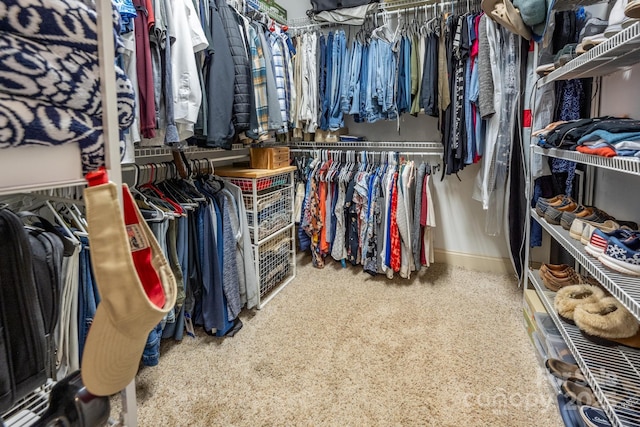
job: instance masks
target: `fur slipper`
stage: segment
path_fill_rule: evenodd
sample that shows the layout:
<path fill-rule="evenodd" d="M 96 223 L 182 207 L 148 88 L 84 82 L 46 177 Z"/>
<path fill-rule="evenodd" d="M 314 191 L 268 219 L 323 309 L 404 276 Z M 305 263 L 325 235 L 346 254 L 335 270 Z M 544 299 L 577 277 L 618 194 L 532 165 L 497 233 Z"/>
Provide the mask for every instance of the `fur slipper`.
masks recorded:
<path fill-rule="evenodd" d="M 573 285 L 564 287 L 558 290 L 554 302 L 554 306 L 560 317 L 569 323 L 573 324 L 574 315 L 574 311 L 578 305 L 595 303 L 605 297 L 604 291 L 598 287 L 589 285 L 582 284 L 580 285 Z"/>
<path fill-rule="evenodd" d="M 588 336 L 613 341 L 631 347 L 640 348 L 640 326 L 635 318 L 619 301 L 612 297 L 606 297 L 595 303 L 591 304 L 584 304 L 577 307 L 574 312 L 574 320 L 576 325 Z"/>

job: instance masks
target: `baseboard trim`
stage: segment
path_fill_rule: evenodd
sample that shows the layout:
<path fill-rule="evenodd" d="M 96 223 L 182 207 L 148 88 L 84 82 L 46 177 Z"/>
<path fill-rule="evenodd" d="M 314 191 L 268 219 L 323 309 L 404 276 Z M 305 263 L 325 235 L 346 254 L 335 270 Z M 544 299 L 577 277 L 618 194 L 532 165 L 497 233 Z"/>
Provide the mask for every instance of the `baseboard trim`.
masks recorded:
<path fill-rule="evenodd" d="M 442 263 L 449 265 L 466 268 L 466 269 L 476 271 L 501 273 L 506 274 L 513 274 L 513 268 L 509 259 L 505 258 L 482 256 L 457 252 L 435 249 L 434 254 L 435 262 Z"/>

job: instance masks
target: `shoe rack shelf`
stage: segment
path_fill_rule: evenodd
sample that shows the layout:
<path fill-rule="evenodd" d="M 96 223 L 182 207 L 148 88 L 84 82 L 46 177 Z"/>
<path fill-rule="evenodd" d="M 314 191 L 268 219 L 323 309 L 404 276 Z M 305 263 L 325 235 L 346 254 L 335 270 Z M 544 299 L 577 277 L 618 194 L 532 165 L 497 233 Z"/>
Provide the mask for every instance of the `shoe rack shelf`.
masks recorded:
<path fill-rule="evenodd" d="M 546 149 L 539 146 L 533 146 L 533 152 L 536 154 L 578 162 L 583 164 L 630 174 L 640 176 L 640 159 L 633 157 L 623 157 L 619 156 L 611 158 L 600 156 L 581 153 L 580 152 L 554 148 Z"/>
<path fill-rule="evenodd" d="M 10 410 L 3 414 L 1 414 L 7 427 L 20 426 L 27 426 L 32 424 L 40 418 L 45 412 L 49 404 L 49 396 L 54 384 L 53 380 L 48 380 L 46 384 L 38 388 L 15 404 Z"/>
<path fill-rule="evenodd" d="M 529 278 L 547 311 L 560 331 L 564 339 L 603 408 L 613 426 L 636 426 L 640 424 L 640 350 L 619 346 L 608 347 L 593 343 L 584 337 L 578 328 L 561 320 L 557 314 L 553 304 L 556 293 L 547 290 L 542 283 L 538 270 L 529 269 L 528 273 Z"/>
<path fill-rule="evenodd" d="M 640 293 L 639 278 L 614 272 L 607 268 L 596 259 L 586 253 L 582 244 L 578 241 L 571 238 L 568 231 L 565 230 L 560 226 L 551 225 L 537 215 L 533 208 L 530 215 L 568 252 L 594 277 L 615 297 L 640 321 Z"/>
<path fill-rule="evenodd" d="M 566 80 L 578 78 L 594 77 L 606 75 L 640 62 L 640 23 L 634 23 L 634 24 L 583 54 L 570 61 L 564 66 L 555 70 L 548 75 L 538 80 L 538 87 L 557 80 Z"/>

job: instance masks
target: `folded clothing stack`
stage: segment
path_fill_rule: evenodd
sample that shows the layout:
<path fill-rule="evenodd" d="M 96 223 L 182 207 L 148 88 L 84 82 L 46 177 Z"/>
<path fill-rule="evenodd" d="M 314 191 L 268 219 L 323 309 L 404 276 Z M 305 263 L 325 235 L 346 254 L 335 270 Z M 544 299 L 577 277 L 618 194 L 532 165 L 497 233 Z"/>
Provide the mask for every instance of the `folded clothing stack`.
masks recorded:
<path fill-rule="evenodd" d="M 26 3 L 20 0 L 5 0 L 0 11 L 0 73 L 4 77 L 0 81 L 0 122 L 5 123 L 0 139 L 0 148 L 28 145 L 50 146 L 77 143 L 81 149 L 84 172 L 96 169 L 104 164 L 104 152 L 97 30 L 97 13 L 82 2 L 75 0 L 42 0 Z M 131 126 L 134 118 L 135 100 L 134 88 L 123 70 L 116 66 L 116 89 L 119 127 L 123 130 Z M 122 49 L 119 33 L 119 13 L 114 9 L 113 17 L 116 48 Z"/>
<path fill-rule="evenodd" d="M 584 153 L 607 157 L 622 156 L 631 156 L 640 157 L 640 120 L 606 116 L 569 121 L 560 121 L 552 123 L 543 129 L 534 131 L 532 135 L 538 137 L 538 145 L 547 148 L 559 148 L 577 151 Z"/>

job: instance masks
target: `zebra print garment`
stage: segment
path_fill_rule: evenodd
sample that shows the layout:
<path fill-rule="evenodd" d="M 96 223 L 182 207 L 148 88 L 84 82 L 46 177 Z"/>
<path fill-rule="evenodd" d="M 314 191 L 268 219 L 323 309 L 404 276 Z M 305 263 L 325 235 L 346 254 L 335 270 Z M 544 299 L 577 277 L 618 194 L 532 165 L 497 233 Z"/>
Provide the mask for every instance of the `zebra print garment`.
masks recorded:
<path fill-rule="evenodd" d="M 97 45 L 97 14 L 83 3 L 71 0 L 4 0 L 0 5 L 0 148 L 30 145 L 50 146 L 74 143 L 81 147 L 83 168 L 86 173 L 104 164 L 104 146 L 102 122 L 102 112 Z M 122 131 L 132 126 L 135 110 L 135 95 L 133 86 L 123 70 L 116 66 L 116 89 L 119 127 Z M 118 13 L 114 13 L 114 36 L 119 26 Z"/>

